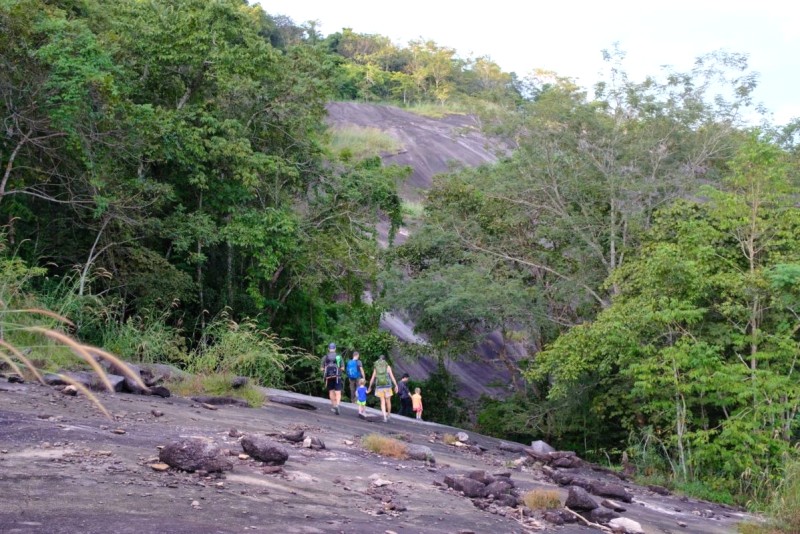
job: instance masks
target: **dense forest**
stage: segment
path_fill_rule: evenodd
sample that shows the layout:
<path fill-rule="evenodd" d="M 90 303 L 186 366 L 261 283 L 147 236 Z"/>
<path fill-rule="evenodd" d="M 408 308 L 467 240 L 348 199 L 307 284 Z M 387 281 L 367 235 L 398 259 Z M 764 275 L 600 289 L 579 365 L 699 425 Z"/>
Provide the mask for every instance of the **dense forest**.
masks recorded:
<path fill-rule="evenodd" d="M 754 124 L 756 78 L 742 53 L 713 53 L 699 57 L 690 72 L 665 71 L 639 81 L 627 77 L 622 50 L 606 51 L 608 76 L 589 93 L 561 75 L 542 71 L 523 80 L 486 58 L 461 58 L 451 49 L 423 39 L 398 46 L 385 37 L 344 30 L 328 36 L 241 0 L 0 0 L 0 218 L 2 339 L 27 349 L 44 369 L 69 365 L 69 350 L 36 337 L 30 325 L 47 325 L 136 362 L 166 362 L 200 374 L 245 374 L 264 384 L 320 394 L 317 357 L 331 339 L 346 350 L 358 349 L 368 364 L 399 344 L 377 325 L 384 309 L 404 310 L 431 343 L 425 348 L 440 358 L 466 357 L 492 331 L 526 348 L 527 359 L 507 361 L 520 374 L 508 398 L 430 404 L 433 417 L 513 440 L 541 439 L 617 466 L 625 457 L 655 481 L 718 500 L 765 504 L 774 496 L 797 459 L 800 382 L 793 376 L 800 350 L 800 232 L 797 125 Z M 397 191 L 410 169 L 383 165 L 379 157 L 339 146 L 325 123 L 325 104 L 334 99 L 393 104 L 420 112 L 476 114 L 486 131 L 510 147 L 496 164 L 438 175 L 420 210 L 408 205 Z M 442 400 L 454 385 L 444 368 L 423 387 Z M 412 218 L 416 230 L 403 245 L 392 246 L 391 234 Z M 390 247 L 379 247 L 376 224 L 389 222 Z M 72 321 L 65 327 L 37 310 L 49 310 Z"/>

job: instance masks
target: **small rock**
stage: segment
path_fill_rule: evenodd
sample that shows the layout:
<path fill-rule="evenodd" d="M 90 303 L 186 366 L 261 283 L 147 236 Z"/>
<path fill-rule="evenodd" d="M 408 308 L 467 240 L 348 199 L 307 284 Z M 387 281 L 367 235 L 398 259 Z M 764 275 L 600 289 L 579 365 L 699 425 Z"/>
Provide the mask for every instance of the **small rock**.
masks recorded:
<path fill-rule="evenodd" d="M 469 436 L 467 433 L 463 432 L 458 432 L 456 436 L 459 442 L 465 442 L 469 441 Z"/>
<path fill-rule="evenodd" d="M 25 382 L 23 378 L 19 375 L 13 374 L 8 376 L 7 381 L 10 383 L 20 383 L 20 384 Z"/>
<path fill-rule="evenodd" d="M 78 389 L 73 385 L 67 385 L 60 391 L 64 394 L 70 396 L 76 396 L 78 392 Z"/>
<path fill-rule="evenodd" d="M 384 479 L 376 478 L 378 479 L 373 480 L 372 484 L 377 487 L 381 487 L 389 485 L 393 484 L 391 483 L 393 482 Z"/>
<path fill-rule="evenodd" d="M 538 454 L 543 455 L 551 453 L 557 451 L 547 443 L 541 440 L 531 442 L 531 447 L 532 451 Z"/>
<path fill-rule="evenodd" d="M 289 454 L 281 445 L 268 439 L 258 436 L 251 435 L 243 438 L 241 442 L 244 451 L 252 457 L 269 465 L 282 465 L 288 460 Z"/>
<path fill-rule="evenodd" d="M 304 430 L 296 430 L 298 431 L 283 433 L 282 437 L 288 441 L 298 443 L 304 441 Z"/>
<path fill-rule="evenodd" d="M 218 407 L 210 404 L 204 403 L 199 403 L 201 404 L 199 405 L 208 410 L 214 411 L 218 410 Z"/>
<path fill-rule="evenodd" d="M 165 463 L 153 463 L 155 464 L 150 464 L 149 467 L 155 471 L 160 472 L 166 471 L 169 469 L 169 465 Z"/>
<path fill-rule="evenodd" d="M 196 508 L 200 506 L 200 505 L 199 501 L 195 500 L 193 502 L 192 500 L 191 506 Z"/>
<path fill-rule="evenodd" d="M 677 523 L 679 527 L 685 528 L 687 527 L 687 523 L 680 521 L 677 522 Z"/>
<path fill-rule="evenodd" d="M 615 532 L 627 534 L 644 534 L 644 531 L 639 523 L 633 520 L 626 518 L 616 518 L 609 521 L 608 526 Z"/>
<path fill-rule="evenodd" d="M 610 499 L 604 499 L 600 504 L 604 507 L 612 510 L 616 512 L 625 512 L 626 508 L 617 502 Z"/>
<path fill-rule="evenodd" d="M 208 472 L 219 472 L 232 469 L 232 463 L 222 456 L 220 448 L 209 441 L 201 438 L 187 438 L 168 445 L 159 451 L 159 459 L 172 467 L 190 472 L 202 470 Z"/>
<path fill-rule="evenodd" d="M 464 443 L 460 441 L 457 441 L 452 444 L 455 446 L 461 448 L 467 447 L 468 446 Z"/>
<path fill-rule="evenodd" d="M 262 473 L 267 474 L 275 474 L 280 473 L 283 471 L 282 467 L 278 466 L 266 466 L 262 469 Z"/>
<path fill-rule="evenodd" d="M 126 434 L 126 432 L 125 430 L 120 428 L 116 428 L 111 431 L 112 433 L 120 435 Z"/>
<path fill-rule="evenodd" d="M 350 440 L 344 440 L 343 443 L 344 444 L 347 446 L 351 446 L 354 445 L 354 442 Z"/>
<path fill-rule="evenodd" d="M 246 460 L 250 459 L 250 456 L 248 454 L 242 453 L 237 455 L 240 460 Z"/>
<path fill-rule="evenodd" d="M 165 414 L 163 412 L 155 409 L 153 409 L 152 411 L 151 409 L 151 414 L 155 417 L 161 417 Z"/>
<path fill-rule="evenodd" d="M 231 428 L 228 433 L 228 436 L 233 438 L 237 438 L 242 436 L 243 434 L 235 428 Z"/>

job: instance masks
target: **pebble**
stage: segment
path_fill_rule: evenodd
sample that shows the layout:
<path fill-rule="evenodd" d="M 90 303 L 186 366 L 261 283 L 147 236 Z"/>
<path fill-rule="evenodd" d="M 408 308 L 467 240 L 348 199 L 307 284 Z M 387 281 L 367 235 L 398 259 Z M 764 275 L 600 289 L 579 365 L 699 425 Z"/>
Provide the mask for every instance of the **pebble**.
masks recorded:
<path fill-rule="evenodd" d="M 120 428 L 116 428 L 111 431 L 112 433 L 120 435 L 126 434 L 126 432 L 125 430 Z"/>
<path fill-rule="evenodd" d="M 153 463 L 155 464 L 150 464 L 150 468 L 154 470 L 154 471 L 161 472 L 165 471 L 169 469 L 169 465 L 165 463 Z"/>

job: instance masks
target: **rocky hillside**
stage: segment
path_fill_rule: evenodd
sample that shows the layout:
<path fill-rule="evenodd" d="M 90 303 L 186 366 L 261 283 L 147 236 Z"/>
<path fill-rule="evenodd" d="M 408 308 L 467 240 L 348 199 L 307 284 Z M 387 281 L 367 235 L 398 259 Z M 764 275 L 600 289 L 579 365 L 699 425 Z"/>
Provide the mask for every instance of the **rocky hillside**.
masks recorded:
<path fill-rule="evenodd" d="M 407 112 L 396 107 L 352 102 L 333 102 L 328 105 L 329 123 L 334 128 L 350 125 L 377 128 L 398 140 L 402 146 L 400 153 L 384 155 L 384 164 L 411 165 L 413 173 L 400 189 L 405 200 L 418 201 L 431 186 L 433 176 L 461 166 L 477 166 L 496 161 L 503 148 L 501 142 L 482 135 L 477 118 L 467 115 L 451 115 L 438 120 Z M 459 394 L 466 398 L 474 399 L 484 394 L 494 397 L 502 397 L 509 391 L 506 385 L 511 383 L 510 370 L 496 358 L 502 341 L 499 335 L 493 334 L 477 348 L 473 358 L 446 362 L 447 368 L 460 382 Z M 397 338 L 410 343 L 424 343 L 424 339 L 413 332 L 413 324 L 400 314 L 386 313 L 381 323 L 382 328 L 394 334 Z M 428 358 L 413 360 L 405 359 L 401 353 L 394 356 L 395 371 L 407 372 L 416 379 L 423 380 L 436 368 L 436 362 Z M 525 355 L 521 346 L 511 345 L 505 348 L 509 358 L 520 358 Z M 397 241 L 402 242 L 409 229 L 403 228 Z M 382 228 L 384 235 L 388 228 Z"/>
<path fill-rule="evenodd" d="M 124 393 L 98 394 L 114 418 L 106 419 L 82 395 L 69 396 L 59 387 L 7 382 L 4 377 L 0 383 L 0 533 L 225 533 L 258 532 L 281 533 L 480 533 L 581 532 L 712 533 L 736 532 L 736 523 L 749 518 L 740 511 L 670 494 L 665 488 L 636 486 L 625 476 L 585 462 L 572 453 L 553 451 L 540 441 L 530 448 L 464 432 L 458 429 L 396 416 L 383 424 L 370 408 L 368 419 L 359 419 L 353 406 L 344 403 L 341 415 L 332 415 L 323 399 L 267 389 L 271 401 L 261 408 L 247 408 L 219 398 L 165 398 Z M 373 434 L 396 439 L 400 445 L 394 458 L 373 453 L 365 446 Z M 523 504 L 526 497 L 551 504 L 549 509 L 529 508 Z"/>

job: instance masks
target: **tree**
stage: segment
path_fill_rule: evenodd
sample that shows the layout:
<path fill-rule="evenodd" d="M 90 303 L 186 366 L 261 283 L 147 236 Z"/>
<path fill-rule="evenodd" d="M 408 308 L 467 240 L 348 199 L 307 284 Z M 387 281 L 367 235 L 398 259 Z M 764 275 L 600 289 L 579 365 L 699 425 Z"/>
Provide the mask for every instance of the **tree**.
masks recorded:
<path fill-rule="evenodd" d="M 720 186 L 704 188 L 705 202 L 683 201 L 661 211 L 640 252 L 611 276 L 606 284 L 619 288 L 611 306 L 601 312 L 595 321 L 572 328 L 538 356 L 529 378 L 552 381 L 551 398 L 568 396 L 589 381 L 597 385 L 591 402 L 598 415 L 636 432 L 649 432 L 662 442 L 674 475 L 678 479 L 710 479 L 721 475 L 725 489 L 759 497 L 778 479 L 783 454 L 790 454 L 795 420 L 800 402 L 800 390 L 793 376 L 798 356 L 798 321 L 795 312 L 800 255 L 799 216 L 794 197 L 798 176 L 788 164 L 786 154 L 770 141 L 758 139 L 754 133 L 733 158 Z"/>

